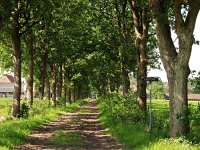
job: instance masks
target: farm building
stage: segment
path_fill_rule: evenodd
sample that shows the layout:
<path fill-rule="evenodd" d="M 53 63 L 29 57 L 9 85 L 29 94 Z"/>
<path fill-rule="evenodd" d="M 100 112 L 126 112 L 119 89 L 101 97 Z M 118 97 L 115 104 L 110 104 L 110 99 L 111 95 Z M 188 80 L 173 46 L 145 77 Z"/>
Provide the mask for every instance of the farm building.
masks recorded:
<path fill-rule="evenodd" d="M 13 96 L 14 86 L 14 77 L 10 75 L 4 75 L 0 77 L 0 97 L 11 97 Z M 22 85 L 21 92 L 24 93 L 24 87 L 22 83 Z"/>
<path fill-rule="evenodd" d="M 14 87 L 14 77 L 10 75 L 4 75 L 0 77 L 0 97 L 4 97 L 11 96 L 13 95 Z"/>
<path fill-rule="evenodd" d="M 191 101 L 200 101 L 200 94 L 188 94 L 188 100 Z M 168 100 L 169 100 L 169 94 L 167 94 L 169 93 L 165 94 L 165 99 Z"/>

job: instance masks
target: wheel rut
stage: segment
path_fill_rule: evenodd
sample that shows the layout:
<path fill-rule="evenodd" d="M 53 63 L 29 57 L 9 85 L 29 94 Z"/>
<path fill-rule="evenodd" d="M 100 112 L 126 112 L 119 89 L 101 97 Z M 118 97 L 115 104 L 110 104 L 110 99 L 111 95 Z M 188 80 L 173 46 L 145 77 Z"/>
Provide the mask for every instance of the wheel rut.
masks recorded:
<path fill-rule="evenodd" d="M 106 134 L 106 129 L 100 124 L 98 119 L 99 113 L 95 99 L 87 102 L 78 110 L 72 113 L 68 113 L 59 117 L 58 119 L 52 122 L 44 124 L 39 128 L 31 133 L 25 142 L 25 143 L 16 147 L 15 150 L 88 150 L 115 150 L 123 150 L 124 148 L 122 145 L 117 143 L 115 139 L 111 136 Z M 58 141 L 54 140 L 54 136 L 57 133 L 61 134 L 60 139 L 58 137 Z M 63 141 L 62 144 L 57 144 L 64 139 L 64 143 Z"/>

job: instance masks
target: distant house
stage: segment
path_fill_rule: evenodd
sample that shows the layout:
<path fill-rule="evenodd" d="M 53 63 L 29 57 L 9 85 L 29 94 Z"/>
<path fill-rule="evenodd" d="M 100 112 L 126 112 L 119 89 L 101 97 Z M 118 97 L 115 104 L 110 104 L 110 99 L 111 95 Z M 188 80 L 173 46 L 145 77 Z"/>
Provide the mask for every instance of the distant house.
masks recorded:
<path fill-rule="evenodd" d="M 188 94 L 188 100 L 191 101 L 200 101 L 200 94 Z M 169 93 L 165 94 L 165 99 L 168 100 L 169 100 L 169 94 L 167 94 Z"/>
<path fill-rule="evenodd" d="M 0 97 L 4 97 L 11 96 L 13 95 L 14 87 L 14 77 L 10 75 L 4 75 L 0 77 Z"/>
<path fill-rule="evenodd" d="M 195 101 L 200 101 L 200 94 L 188 94 L 188 100 Z"/>

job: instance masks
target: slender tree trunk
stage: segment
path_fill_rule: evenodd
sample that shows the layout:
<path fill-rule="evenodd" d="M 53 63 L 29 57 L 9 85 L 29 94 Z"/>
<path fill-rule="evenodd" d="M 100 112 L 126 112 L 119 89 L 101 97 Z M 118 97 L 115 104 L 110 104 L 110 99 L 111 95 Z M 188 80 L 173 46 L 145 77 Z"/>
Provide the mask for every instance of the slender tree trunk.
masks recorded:
<path fill-rule="evenodd" d="M 32 29 L 29 29 L 28 34 L 27 40 L 28 50 L 28 70 L 27 85 L 27 97 L 29 105 L 30 106 L 34 105 L 33 104 L 33 69 L 34 65 L 33 56 L 34 58 L 33 54 L 34 56 L 33 40 L 33 33 Z"/>
<path fill-rule="evenodd" d="M 46 95 L 49 101 L 50 99 L 51 101 L 51 91 L 49 78 L 46 78 Z"/>
<path fill-rule="evenodd" d="M 142 110 L 146 111 L 146 98 L 147 100 L 146 91 L 146 81 L 142 80 L 142 78 L 146 78 L 147 76 L 147 49 L 148 33 L 149 23 L 147 19 L 147 11 L 148 11 L 145 5 L 140 7 L 138 7 L 138 0 L 129 0 L 131 7 L 133 18 L 135 33 L 136 39 L 136 43 L 137 61 L 137 101 L 139 105 Z"/>
<path fill-rule="evenodd" d="M 147 85 L 145 80 L 143 80 L 141 79 L 147 77 L 147 64 L 146 49 L 137 49 L 137 101 L 139 105 L 142 110 L 146 111 L 147 106 L 146 102 L 147 98 L 146 91 L 146 87 Z M 137 41 L 136 44 L 137 46 Z M 140 45 L 139 43 L 138 45 Z"/>
<path fill-rule="evenodd" d="M 62 96 L 63 82 L 63 74 L 62 65 L 60 65 L 59 68 L 59 73 L 58 78 L 59 76 L 58 81 L 58 85 L 57 92 L 57 96 L 60 97 Z"/>
<path fill-rule="evenodd" d="M 122 0 L 120 5 L 118 0 L 115 0 L 115 8 L 117 12 L 117 19 L 119 28 L 121 33 L 121 37 L 122 47 L 120 50 L 121 56 L 121 63 L 122 69 L 121 67 L 122 75 L 122 87 L 124 97 L 126 95 L 127 95 L 130 89 L 130 85 L 129 72 L 128 65 L 129 61 L 128 57 L 128 53 L 130 49 L 130 31 L 127 26 L 126 18 L 126 14 L 127 0 Z"/>
<path fill-rule="evenodd" d="M 118 94 L 119 92 L 119 88 L 120 84 L 119 83 L 119 77 L 120 79 L 119 75 L 120 76 L 118 72 L 115 72 L 115 78 L 114 76 L 115 84 L 115 90 Z"/>
<path fill-rule="evenodd" d="M 20 31 L 19 14 L 19 8 L 14 12 L 13 17 L 13 21 L 11 37 L 12 41 L 13 55 L 14 73 L 14 86 L 13 101 L 13 105 L 11 114 L 13 118 L 19 117 L 20 109 L 20 105 L 21 87 L 21 45 L 20 36 L 19 29 Z"/>
<path fill-rule="evenodd" d="M 72 97 L 71 92 L 71 91 L 72 90 L 68 89 L 68 100 L 71 105 L 72 101 L 71 95 Z"/>
<path fill-rule="evenodd" d="M 123 59 L 122 62 L 122 73 L 123 87 L 123 94 L 125 97 L 128 93 L 130 89 L 130 85 L 129 74 L 128 76 L 129 72 L 127 65 L 128 65 L 127 62 L 128 64 L 127 59 L 125 56 L 121 59 Z"/>
<path fill-rule="evenodd" d="M 78 85 L 76 92 L 77 90 L 77 95 L 76 93 L 78 101 L 80 98 L 81 100 L 81 89 L 82 89 L 81 85 Z"/>
<path fill-rule="evenodd" d="M 57 104 L 56 103 L 57 95 L 56 94 L 57 80 L 57 73 L 58 69 L 57 68 L 57 64 L 54 64 L 52 68 L 53 70 L 52 69 L 53 74 L 53 78 L 52 89 L 52 95 L 53 105 L 55 108 Z"/>
<path fill-rule="evenodd" d="M 41 65 L 40 76 L 39 91 L 38 90 L 39 94 L 40 99 L 42 99 L 44 98 L 44 91 L 45 85 L 46 71 L 47 56 L 47 53 L 44 53 L 43 55 L 42 53 L 41 62 L 42 60 Z"/>
<path fill-rule="evenodd" d="M 73 90 L 73 101 L 76 102 L 76 87 L 74 87 Z"/>
<path fill-rule="evenodd" d="M 107 86 L 107 73 L 103 72 L 101 74 L 101 84 L 100 82 L 101 86 L 101 90 L 100 88 L 101 91 L 101 95 L 106 95 L 108 93 Z"/>
<path fill-rule="evenodd" d="M 46 47 L 46 42 L 45 37 L 42 37 L 41 44 L 41 50 L 42 48 L 41 53 L 41 66 L 40 75 L 39 92 L 38 90 L 39 94 L 40 99 L 43 99 L 44 97 L 45 81 L 47 70 L 47 63 L 48 55 Z M 45 25 L 42 25 L 42 29 L 44 32 L 45 28 Z"/>

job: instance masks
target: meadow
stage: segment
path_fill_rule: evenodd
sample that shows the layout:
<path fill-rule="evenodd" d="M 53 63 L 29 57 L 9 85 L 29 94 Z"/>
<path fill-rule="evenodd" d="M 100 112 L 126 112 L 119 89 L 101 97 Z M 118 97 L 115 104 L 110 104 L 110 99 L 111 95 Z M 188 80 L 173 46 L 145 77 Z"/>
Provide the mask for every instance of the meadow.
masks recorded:
<path fill-rule="evenodd" d="M 109 129 L 109 134 L 114 135 L 120 143 L 124 144 L 127 149 L 142 150 L 175 150 L 173 149 L 182 150 L 200 150 L 200 134 L 199 136 L 200 130 L 200 105 L 196 102 L 190 102 L 189 106 L 190 108 L 190 124 L 191 130 L 187 137 L 180 137 L 173 139 L 169 138 L 169 101 L 165 100 L 153 100 L 152 103 L 153 126 L 150 131 L 149 124 L 149 113 L 145 114 L 138 108 L 134 96 L 129 96 L 125 98 L 117 94 L 112 94 L 98 100 L 99 104 L 100 112 L 100 119 L 102 123 Z M 149 100 L 148 105 L 149 107 Z"/>

